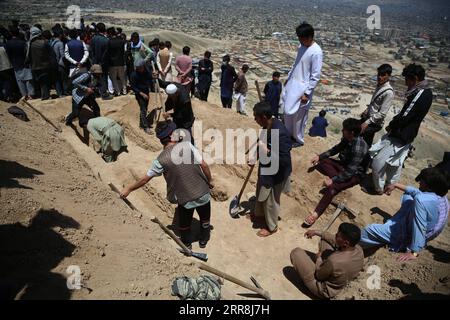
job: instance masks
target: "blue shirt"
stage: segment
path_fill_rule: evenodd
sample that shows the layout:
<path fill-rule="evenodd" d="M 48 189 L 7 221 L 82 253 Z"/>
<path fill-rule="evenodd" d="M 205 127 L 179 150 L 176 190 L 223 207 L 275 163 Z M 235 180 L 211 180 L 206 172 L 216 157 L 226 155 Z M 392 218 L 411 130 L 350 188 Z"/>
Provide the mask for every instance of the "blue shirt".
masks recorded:
<path fill-rule="evenodd" d="M 423 192 L 416 188 L 412 187 L 407 187 L 404 194 L 406 201 L 413 201 L 414 205 L 411 207 L 405 206 L 410 209 L 403 214 L 407 215 L 407 230 L 412 233 L 406 237 L 412 239 L 407 247 L 410 251 L 418 252 L 424 248 L 426 243 L 426 237 L 427 233 L 432 232 L 439 219 L 439 211 L 440 198 L 437 194 L 430 192 Z M 398 214 L 401 214 L 401 208 Z"/>
<path fill-rule="evenodd" d="M 272 126 L 271 130 L 278 130 L 278 141 L 271 141 L 271 134 L 267 133 L 267 146 L 271 154 L 267 155 L 270 157 L 271 162 L 267 164 L 263 164 L 260 162 L 258 173 L 258 184 L 269 188 L 284 182 L 290 175 L 292 171 L 291 155 L 292 143 L 291 136 L 282 122 L 276 118 L 272 118 Z M 262 174 L 261 168 L 267 167 L 265 168 L 271 167 L 273 160 L 278 160 L 279 165 L 276 173 L 272 175 L 266 175 Z M 278 154 L 271 153 L 274 143 L 278 143 Z M 265 143 L 266 141 L 261 141 Z"/>
<path fill-rule="evenodd" d="M 272 110 L 275 115 L 279 113 L 278 112 L 280 97 L 282 90 L 282 85 L 280 81 L 276 82 L 276 84 L 273 80 L 266 83 L 264 90 L 265 97 L 265 101 L 270 103 L 272 108 Z"/>
<path fill-rule="evenodd" d="M 147 69 L 144 69 L 144 72 L 141 73 L 136 71 L 133 71 L 130 78 L 131 89 L 132 89 L 137 96 L 140 92 L 144 93 L 148 95 L 149 93 L 149 88 L 151 85 L 152 81 L 152 77 L 150 73 Z"/>
<path fill-rule="evenodd" d="M 309 135 L 315 137 L 313 136 L 327 137 L 326 128 L 328 126 L 328 122 L 324 117 L 318 116 L 314 118 L 312 122 L 312 126 L 309 131 Z"/>

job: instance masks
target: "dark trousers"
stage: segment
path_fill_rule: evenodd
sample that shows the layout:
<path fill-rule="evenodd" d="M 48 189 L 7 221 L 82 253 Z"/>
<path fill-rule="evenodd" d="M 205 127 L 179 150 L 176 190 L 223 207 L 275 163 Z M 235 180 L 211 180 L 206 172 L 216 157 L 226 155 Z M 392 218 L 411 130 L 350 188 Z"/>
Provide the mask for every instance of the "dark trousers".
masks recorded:
<path fill-rule="evenodd" d="M 50 96 L 50 69 L 42 69 L 38 70 L 32 70 L 32 74 L 35 81 L 40 89 L 41 98 L 44 99 L 48 99 Z"/>
<path fill-rule="evenodd" d="M 199 91 L 200 99 L 200 100 L 205 101 L 207 101 L 209 95 L 210 85 L 203 85 L 202 90 Z"/>
<path fill-rule="evenodd" d="M 369 125 L 366 129 L 362 135 L 363 138 L 367 144 L 368 148 L 369 148 L 372 146 L 375 134 L 382 129 L 382 126 L 375 124 L 369 124 Z"/>
<path fill-rule="evenodd" d="M 82 99 L 78 105 L 72 98 L 72 111 L 66 119 L 66 124 L 71 124 L 72 120 L 78 117 L 81 109 L 84 105 L 86 105 L 93 111 L 94 115 L 94 117 L 99 117 L 100 115 L 100 108 L 93 95 L 91 95 Z"/>
<path fill-rule="evenodd" d="M 69 83 L 67 69 L 61 66 L 58 66 L 56 71 L 55 88 L 58 96 L 66 95 L 70 95 L 69 88 Z"/>
<path fill-rule="evenodd" d="M 232 106 L 232 97 L 225 97 L 221 96 L 221 100 L 223 108 L 231 108 Z"/>
<path fill-rule="evenodd" d="M 11 90 L 13 78 L 12 80 L 11 75 L 11 70 L 14 70 L 12 69 L 7 69 L 9 70 L 0 71 L 0 100 L 7 101 L 7 100 L 11 100 L 12 96 L 12 90 Z"/>
<path fill-rule="evenodd" d="M 99 90 L 102 97 L 107 97 L 110 95 L 108 89 L 108 69 L 106 66 L 102 65 L 102 74 L 100 77 L 99 81 L 100 83 Z"/>
<path fill-rule="evenodd" d="M 324 212 L 337 194 L 344 190 L 351 188 L 359 183 L 359 176 L 352 176 L 348 181 L 342 182 L 334 182 L 331 186 L 327 188 L 322 198 L 319 202 L 315 210 L 316 213 L 320 216 Z M 330 159 L 325 159 L 320 161 L 316 168 L 319 172 L 331 178 L 341 173 L 344 169 L 336 160 Z"/>
<path fill-rule="evenodd" d="M 144 129 L 149 127 L 148 123 L 147 118 L 148 107 L 149 101 L 143 98 L 141 95 L 137 94 L 136 95 L 136 99 L 138 103 L 140 110 L 140 125 L 139 123 L 140 128 L 144 128 Z"/>
<path fill-rule="evenodd" d="M 196 210 L 200 218 L 200 226 L 201 224 L 200 233 L 200 242 L 206 243 L 209 239 L 210 235 L 210 223 L 211 207 L 211 203 L 209 202 L 202 206 L 190 209 L 187 209 L 180 205 L 178 207 L 179 226 L 179 230 L 182 242 L 188 246 L 192 243 L 191 225 L 194 211 L 194 209 Z"/>

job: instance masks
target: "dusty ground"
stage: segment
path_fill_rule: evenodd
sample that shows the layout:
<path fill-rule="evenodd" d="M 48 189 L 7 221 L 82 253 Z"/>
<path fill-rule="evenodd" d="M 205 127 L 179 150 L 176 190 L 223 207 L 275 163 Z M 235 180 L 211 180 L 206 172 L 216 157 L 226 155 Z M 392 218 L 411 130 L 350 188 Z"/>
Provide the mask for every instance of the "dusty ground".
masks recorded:
<path fill-rule="evenodd" d="M 52 287 L 56 290 L 44 289 L 46 295 L 52 293 L 62 298 L 88 299 L 95 298 L 170 298 L 170 283 L 176 276 L 197 274 L 193 261 L 177 254 L 175 245 L 149 220 L 154 214 L 167 225 L 172 224 L 175 209 L 165 199 L 165 183 L 163 178 L 154 179 L 147 188 L 131 194 L 129 198 L 145 214 L 140 218 L 127 208 L 106 186 L 110 181 L 120 187 L 134 181 L 133 173 L 139 177 L 144 174 L 162 148 L 155 137 L 143 134 L 138 128 L 138 108 L 133 96 L 124 96 L 107 102 L 100 101 L 102 113 L 120 122 L 125 128 L 129 152 L 121 154 L 117 162 L 106 164 L 94 150 L 81 142 L 72 128 L 62 126 L 63 132 L 58 135 L 30 109 L 25 107 L 32 120 L 27 124 L 7 114 L 5 105 L 1 105 L 2 161 L 1 228 L 8 230 L 1 233 L 1 255 L 8 257 L 8 263 L 1 267 L 2 278 L 15 280 L 22 289 L 25 284 L 35 289 L 37 293 L 23 296 L 33 298 L 44 297 L 43 288 Z M 250 221 L 243 216 L 234 220 L 228 214 L 229 200 L 239 192 L 248 168 L 243 165 L 211 165 L 216 187 L 217 201 L 212 201 L 212 239 L 205 250 L 199 249 L 197 243 L 192 244 L 195 250 L 208 252 L 209 264 L 246 281 L 252 274 L 275 299 L 309 299 L 301 289 L 290 265 L 289 252 L 298 245 L 314 252 L 318 240 L 305 240 L 301 223 L 320 198 L 319 190 L 323 178 L 317 172 L 307 173 L 308 161 L 314 153 L 323 151 L 339 139 L 332 136 L 328 140 L 307 138 L 305 147 L 293 151 L 292 193 L 282 197 L 282 211 L 279 232 L 269 238 L 259 239 Z M 449 279 L 450 232 L 448 227 L 442 235 L 433 241 L 416 262 L 405 265 L 395 262 L 395 256 L 382 248 L 366 261 L 366 267 L 375 264 L 381 268 L 382 275 L 381 290 L 368 290 L 366 284 L 370 274 L 363 272 L 358 279 L 339 295 L 337 299 L 390 299 L 424 297 L 427 293 L 450 295 Z M 398 208 L 400 193 L 379 197 L 366 195 L 356 187 L 339 195 L 337 199 L 344 202 L 359 214 L 354 223 L 364 226 L 396 212 Z M 239 116 L 232 110 L 224 110 L 216 105 L 194 101 L 194 112 L 198 123 L 202 120 L 203 130 L 214 127 L 222 132 L 227 128 L 257 128 L 253 119 Z M 69 111 L 71 101 L 67 98 L 43 102 L 36 101 L 31 102 L 56 123 Z M 90 294 L 87 289 L 71 292 L 64 288 L 67 265 L 81 265 L 86 286 L 93 290 Z M 69 223 L 57 226 L 55 222 L 43 225 L 32 223 L 35 212 L 40 207 L 57 210 Z M 225 299 L 240 299 L 257 298 L 246 290 L 226 281 L 222 291 Z M 255 191 L 256 176 L 254 172 L 243 198 L 244 204 L 248 204 L 249 198 Z M 405 181 L 414 179 L 414 161 L 408 161 L 405 171 Z M 330 207 L 317 223 L 317 229 L 325 225 L 334 209 Z M 436 139 L 424 130 L 421 138 L 424 144 L 430 144 Z M 49 250 L 43 243 L 58 243 L 62 250 Z M 14 240 L 12 228 L 19 228 L 24 237 Z M 43 239 L 30 244 L 29 231 Z M 344 216 L 332 226 L 331 231 L 336 231 L 338 223 L 349 219 Z M 28 260 L 23 270 L 20 266 L 22 260 Z M 65 295 L 56 293 L 58 287 Z M 57 240 L 43 240 L 48 236 Z M 46 263 L 40 263 L 43 254 Z M 196 219 L 194 229 L 199 226 Z M 153 96 L 151 105 L 155 105 Z"/>
<path fill-rule="evenodd" d="M 170 284 L 174 277 L 182 274 L 195 275 L 198 270 L 190 265 L 191 261 L 177 253 L 157 226 L 146 219 L 141 219 L 123 204 L 92 171 L 83 159 L 64 139 L 64 135 L 58 135 L 36 114 L 27 110 L 31 122 L 23 122 L 11 116 L 6 110 L 6 105 L 2 103 L 0 107 L 0 133 L 1 137 L 0 180 L 0 281 L 2 290 L 9 288 L 8 294 L 19 299 L 171 299 Z M 69 265 L 77 265 L 81 268 L 83 285 L 93 290 L 84 289 L 72 291 L 67 289 L 66 279 L 69 275 L 66 271 Z"/>

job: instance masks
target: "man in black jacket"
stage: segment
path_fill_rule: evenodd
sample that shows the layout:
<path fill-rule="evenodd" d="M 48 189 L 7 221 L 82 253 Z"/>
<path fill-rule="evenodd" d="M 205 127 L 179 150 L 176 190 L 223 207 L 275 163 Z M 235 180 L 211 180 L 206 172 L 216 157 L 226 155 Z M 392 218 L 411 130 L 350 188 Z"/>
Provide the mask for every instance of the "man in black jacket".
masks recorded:
<path fill-rule="evenodd" d="M 213 62 L 210 60 L 211 56 L 211 52 L 207 51 L 204 54 L 204 59 L 199 61 L 198 76 L 198 88 L 200 95 L 200 100 L 207 101 L 211 84 L 212 82 Z"/>
<path fill-rule="evenodd" d="M 107 100 L 111 98 L 108 92 L 108 68 L 106 56 L 105 52 L 106 53 L 109 40 L 106 35 L 106 26 L 102 23 L 98 23 L 96 26 L 98 33 L 92 38 L 91 43 L 89 48 L 90 56 L 92 60 L 92 64 L 96 64 L 101 66 L 103 71 L 102 75 L 101 80 L 100 92 L 102 96 L 102 99 Z"/>
<path fill-rule="evenodd" d="M 126 94 L 125 62 L 125 42 L 116 32 L 115 27 L 108 28 L 108 33 L 111 37 L 108 42 L 107 49 L 105 56 L 109 69 L 109 75 L 113 84 L 115 96 L 119 95 Z"/>
<path fill-rule="evenodd" d="M 411 64 L 404 68 L 402 75 L 405 77 L 405 83 L 408 89 L 405 95 L 406 101 L 400 113 L 395 116 L 386 128 L 387 134 L 376 144 L 369 150 L 373 158 L 372 169 L 373 182 L 374 180 L 375 193 L 382 194 L 386 187 L 400 180 L 401 170 L 411 145 L 418 133 L 421 123 L 431 107 L 433 96 L 432 92 L 425 77 L 425 70 L 421 65 Z"/>

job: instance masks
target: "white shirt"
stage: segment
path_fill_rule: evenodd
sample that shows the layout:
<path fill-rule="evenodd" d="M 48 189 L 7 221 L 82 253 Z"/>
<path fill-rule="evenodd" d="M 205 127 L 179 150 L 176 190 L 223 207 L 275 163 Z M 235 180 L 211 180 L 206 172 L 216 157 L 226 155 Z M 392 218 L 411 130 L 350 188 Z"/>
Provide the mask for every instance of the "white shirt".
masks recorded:
<path fill-rule="evenodd" d="M 291 115 L 297 112 L 301 108 L 308 108 L 310 107 L 314 90 L 320 80 L 323 57 L 323 53 L 319 45 L 314 42 L 309 48 L 301 45 L 298 47 L 298 51 L 296 59 L 292 68 L 288 75 L 287 83 L 284 88 L 281 99 L 281 105 L 286 115 Z M 300 105 L 300 99 L 304 94 L 309 95 L 309 102 L 301 106 Z"/>

